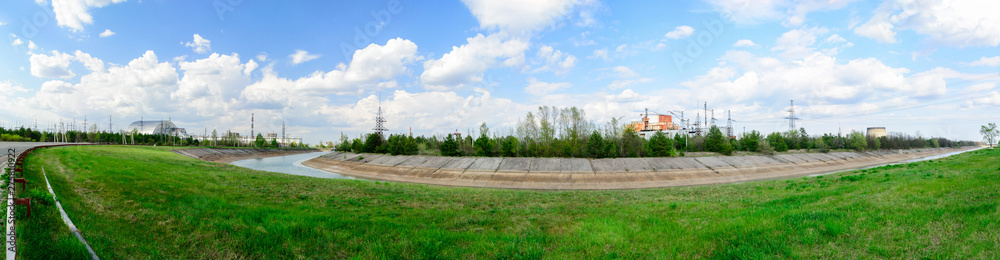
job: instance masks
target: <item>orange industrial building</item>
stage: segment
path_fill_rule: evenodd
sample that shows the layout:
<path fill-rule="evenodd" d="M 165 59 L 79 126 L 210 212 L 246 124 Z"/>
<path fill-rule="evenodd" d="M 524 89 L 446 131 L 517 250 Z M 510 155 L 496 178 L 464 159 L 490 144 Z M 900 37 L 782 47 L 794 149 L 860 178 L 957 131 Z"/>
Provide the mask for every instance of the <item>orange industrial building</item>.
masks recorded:
<path fill-rule="evenodd" d="M 669 115 L 658 115 L 658 117 L 654 117 L 655 121 L 651 121 L 649 116 L 644 116 L 642 121 L 633 121 L 628 125 L 638 132 L 643 131 L 656 131 L 677 130 L 680 128 L 672 123 L 672 117 Z M 648 129 L 646 128 L 648 125 Z"/>

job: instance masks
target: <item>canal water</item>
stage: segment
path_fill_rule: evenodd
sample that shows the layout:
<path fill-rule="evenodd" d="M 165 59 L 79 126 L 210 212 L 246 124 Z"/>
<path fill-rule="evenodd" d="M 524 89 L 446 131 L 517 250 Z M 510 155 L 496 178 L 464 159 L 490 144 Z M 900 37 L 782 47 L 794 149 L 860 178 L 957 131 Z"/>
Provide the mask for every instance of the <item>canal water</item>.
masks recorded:
<path fill-rule="evenodd" d="M 302 165 L 302 162 L 329 153 L 327 152 L 310 153 L 255 159 L 250 159 L 237 161 L 230 163 L 233 165 L 257 170 L 282 173 L 296 175 L 321 178 L 342 179 L 355 179 L 355 178 L 328 172 L 312 168 Z"/>

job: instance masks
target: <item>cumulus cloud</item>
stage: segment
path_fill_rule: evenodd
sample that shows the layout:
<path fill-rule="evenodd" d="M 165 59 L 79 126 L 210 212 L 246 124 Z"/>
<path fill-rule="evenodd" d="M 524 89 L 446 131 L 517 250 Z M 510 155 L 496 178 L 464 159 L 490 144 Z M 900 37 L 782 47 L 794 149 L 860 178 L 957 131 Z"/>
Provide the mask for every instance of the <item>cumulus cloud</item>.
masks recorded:
<path fill-rule="evenodd" d="M 296 65 L 313 60 L 317 59 L 321 56 L 317 54 L 311 54 L 304 50 L 297 50 L 292 54 L 288 56 L 291 60 L 292 64 Z"/>
<path fill-rule="evenodd" d="M 524 91 L 534 96 L 541 96 L 546 95 L 555 91 L 562 89 L 571 88 L 572 84 L 567 82 L 557 83 L 549 83 L 540 81 L 533 77 L 528 78 L 528 86 L 524 88 Z"/>
<path fill-rule="evenodd" d="M 59 26 L 68 28 L 73 31 L 76 32 L 83 30 L 84 24 L 93 24 L 93 18 L 89 12 L 89 9 L 103 7 L 109 4 L 125 2 L 127 0 L 52 0 L 51 4 Z M 41 4 L 45 2 L 35 1 Z"/>
<path fill-rule="evenodd" d="M 738 40 L 733 46 L 734 47 L 759 47 L 759 45 L 748 39 L 740 39 L 742 40 Z"/>
<path fill-rule="evenodd" d="M 460 88 L 467 85 L 482 82 L 483 72 L 496 65 L 498 60 L 524 60 L 523 56 L 529 45 L 528 41 L 510 37 L 502 33 L 497 33 L 486 36 L 481 34 L 467 39 L 468 43 L 458 47 L 453 47 L 451 52 L 444 54 L 440 59 L 424 61 L 424 70 L 420 77 L 426 89 L 434 90 L 444 90 Z M 504 65 L 514 65 L 513 61 Z"/>
<path fill-rule="evenodd" d="M 926 37 L 930 41 L 957 47 L 981 47 L 985 46 L 994 47 L 1000 45 L 1000 17 L 995 14 L 995 10 L 1000 9 L 1000 2 L 992 1 L 958 0 L 951 1 L 941 0 L 921 1 L 903 0 L 885 1 L 875 10 L 873 15 L 863 24 L 855 28 L 854 32 L 859 35 L 870 38 L 882 43 L 897 43 L 896 32 L 903 30 L 911 30 Z"/>
<path fill-rule="evenodd" d="M 115 35 L 116 33 L 108 29 L 106 29 L 106 30 L 100 33 L 99 36 L 100 37 L 104 38 L 105 37 L 109 37 Z"/>
<path fill-rule="evenodd" d="M 496 28 L 514 34 L 520 34 L 538 30 L 548 26 L 565 16 L 577 5 L 584 1 L 572 0 L 520 0 L 502 1 L 480 0 L 463 0 L 463 2 L 477 19 L 482 28 Z"/>
<path fill-rule="evenodd" d="M 11 93 L 22 92 L 26 92 L 29 91 L 20 85 L 10 81 L 0 81 L 0 93 Z"/>
<path fill-rule="evenodd" d="M 513 128 L 519 117 L 524 115 L 532 106 L 515 103 L 508 99 L 493 97 L 489 91 L 480 90 L 466 97 L 450 91 L 432 91 L 417 93 L 411 93 L 404 90 L 395 90 L 389 99 L 382 98 L 381 105 L 385 117 L 389 119 L 386 125 L 390 132 L 404 133 L 411 127 L 415 130 L 423 129 L 433 131 L 428 134 L 439 134 L 443 131 L 458 129 L 463 132 L 468 127 L 485 122 L 493 129 Z M 371 118 L 375 117 L 379 103 L 377 95 L 370 95 L 354 103 L 345 105 L 326 104 L 317 112 L 332 124 L 341 125 L 343 130 L 356 132 L 369 132 L 373 124 Z"/>
<path fill-rule="evenodd" d="M 173 111 L 178 108 L 177 103 L 169 102 L 171 94 L 177 87 L 177 73 L 174 67 L 166 62 L 159 62 L 156 54 L 152 51 L 147 51 L 144 55 L 131 61 L 126 66 L 115 66 L 104 72 L 97 71 L 81 77 L 80 83 L 74 84 L 57 80 L 43 83 L 41 89 L 31 101 L 37 108 L 64 114 L 111 113 L 124 117 L 138 117 L 144 114 L 162 113 Z"/>
<path fill-rule="evenodd" d="M 541 60 L 542 65 L 538 68 L 534 70 L 534 72 L 551 71 L 557 74 L 564 74 L 570 71 L 576 65 L 576 57 L 572 55 L 564 53 L 560 50 L 556 50 L 552 47 L 544 44 L 535 55 Z"/>
<path fill-rule="evenodd" d="M 1000 66 L 1000 56 L 997 56 L 993 57 L 982 57 L 978 60 L 970 63 L 965 63 L 969 66 Z"/>
<path fill-rule="evenodd" d="M 667 38 L 674 39 L 678 39 L 687 37 L 691 35 L 696 30 L 690 26 L 684 25 L 683 26 L 679 26 L 674 29 L 673 31 L 669 32 L 664 36 Z"/>
<path fill-rule="evenodd" d="M 805 21 L 808 14 L 812 12 L 834 10 L 840 9 L 856 0 L 831 1 L 827 0 L 811 0 L 797 1 L 775 0 L 705 0 L 710 4 L 726 18 L 740 24 L 753 24 L 765 21 L 782 20 L 782 24 L 789 27 L 794 27 L 802 25 Z"/>
<path fill-rule="evenodd" d="M 587 57 L 591 59 L 595 59 L 599 58 L 605 61 L 610 61 L 610 59 L 607 48 L 602 48 L 604 49 L 600 49 L 594 50 L 591 56 Z"/>
<path fill-rule="evenodd" d="M 33 50 L 32 51 L 38 48 L 38 46 L 31 40 L 29 40 L 28 46 L 29 50 Z"/>
<path fill-rule="evenodd" d="M 192 48 L 195 53 L 204 54 L 211 51 L 211 41 L 206 39 L 202 37 L 198 34 L 193 34 L 193 42 L 186 42 L 182 43 L 184 46 Z"/>
<path fill-rule="evenodd" d="M 297 103 L 310 100 L 321 102 L 314 97 L 325 97 L 332 94 L 340 95 L 347 94 L 361 94 L 368 89 L 382 89 L 397 86 L 392 80 L 398 76 L 408 72 L 407 65 L 418 61 L 423 58 L 417 54 L 417 45 L 410 41 L 398 38 L 389 40 L 385 45 L 372 44 L 362 49 L 355 51 L 351 63 L 346 65 L 342 64 L 337 69 L 327 72 L 316 72 L 309 76 L 293 80 L 280 77 L 273 71 L 265 69 L 263 79 L 246 87 L 240 95 L 253 106 L 262 107 L 270 107 L 293 106 Z"/>
<path fill-rule="evenodd" d="M 21 39 L 17 38 L 16 37 L 12 43 L 13 46 L 18 46 L 24 44 L 24 43 Z"/>
<path fill-rule="evenodd" d="M 617 74 L 615 76 L 619 78 L 611 83 L 608 87 L 611 89 L 619 89 L 631 86 L 636 84 L 652 82 L 653 80 L 650 78 L 638 78 L 640 75 L 629 68 L 625 66 L 618 66 L 611 69 Z"/>
<path fill-rule="evenodd" d="M 68 68 L 75 57 L 71 55 L 57 51 L 50 51 L 49 55 L 43 54 L 31 54 L 29 59 L 31 66 L 30 72 L 34 76 L 40 78 L 71 78 L 76 75 Z"/>

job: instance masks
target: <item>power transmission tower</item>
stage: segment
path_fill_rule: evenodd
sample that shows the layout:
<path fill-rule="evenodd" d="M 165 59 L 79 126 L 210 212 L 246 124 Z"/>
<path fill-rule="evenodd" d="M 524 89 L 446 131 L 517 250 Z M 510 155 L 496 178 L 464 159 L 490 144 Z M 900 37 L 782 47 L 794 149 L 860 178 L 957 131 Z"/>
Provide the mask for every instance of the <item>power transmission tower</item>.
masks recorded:
<path fill-rule="evenodd" d="M 382 114 L 381 105 L 381 97 L 379 94 L 379 105 L 376 119 L 376 124 L 375 128 L 373 128 L 374 131 L 380 135 L 381 135 L 387 130 L 384 126 L 383 122 L 387 122 L 384 118 Z"/>
<path fill-rule="evenodd" d="M 285 123 L 286 122 L 282 121 L 282 140 L 279 146 L 283 146 L 286 140 L 285 127 Z"/>
<path fill-rule="evenodd" d="M 734 136 L 733 133 L 733 129 L 731 115 L 731 110 L 727 110 L 728 117 L 727 122 L 727 136 Z"/>
<path fill-rule="evenodd" d="M 790 109 L 787 111 L 791 114 L 789 116 L 784 118 L 789 120 L 789 131 L 792 131 L 796 129 L 795 125 L 795 121 L 801 119 L 795 116 L 794 105 L 794 100 L 790 100 Z"/>

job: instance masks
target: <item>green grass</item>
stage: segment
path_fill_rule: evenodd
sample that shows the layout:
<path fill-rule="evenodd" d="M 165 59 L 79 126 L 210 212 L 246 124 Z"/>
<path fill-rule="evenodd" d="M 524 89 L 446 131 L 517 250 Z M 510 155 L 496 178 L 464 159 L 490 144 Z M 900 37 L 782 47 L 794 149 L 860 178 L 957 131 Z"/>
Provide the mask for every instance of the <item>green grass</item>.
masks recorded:
<path fill-rule="evenodd" d="M 674 258 L 755 259 L 790 258 L 900 258 L 995 259 L 1000 257 L 1000 195 L 1000 150 L 971 152 L 943 159 L 815 177 L 728 185 L 623 191 L 526 191 L 459 188 L 352 180 L 319 179 L 264 172 L 190 159 L 164 150 L 147 147 L 88 146 L 46 149 L 33 153 L 28 162 L 28 177 L 37 188 L 43 164 L 66 210 L 97 253 L 104 259 L 133 258 L 229 259 L 236 258 L 364 258 L 460 259 L 477 258 L 531 259 L 540 258 L 619 258 L 623 259 Z M 60 241 L 69 232 L 54 225 L 21 226 L 21 240 Z M 24 258 L 46 258 L 43 254 L 80 255 L 78 248 L 71 245 L 51 247 L 21 244 Z"/>

